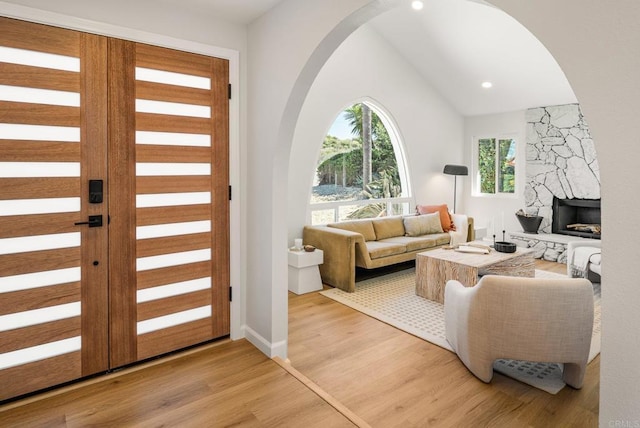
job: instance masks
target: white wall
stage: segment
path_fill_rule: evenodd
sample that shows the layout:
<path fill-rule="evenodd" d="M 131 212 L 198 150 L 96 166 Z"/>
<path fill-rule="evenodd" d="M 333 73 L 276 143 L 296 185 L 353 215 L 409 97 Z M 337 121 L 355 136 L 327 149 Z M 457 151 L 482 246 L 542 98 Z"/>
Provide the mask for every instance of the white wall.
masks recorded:
<path fill-rule="evenodd" d="M 338 2 L 321 2 L 309 0 L 286 0 L 249 25 L 248 34 L 248 91 L 248 143 L 250 147 L 247 154 L 247 211 L 250 217 L 247 223 L 247 235 L 251 240 L 247 247 L 247 338 L 267 355 L 286 357 L 287 347 L 287 263 L 286 259 L 287 239 L 287 185 L 289 158 L 295 125 L 308 90 L 323 64 L 338 46 L 349 34 L 384 8 L 376 2 L 368 6 L 369 0 L 345 0 Z"/>
<path fill-rule="evenodd" d="M 526 131 L 525 110 L 507 113 L 468 117 L 464 121 L 464 138 L 465 144 L 464 163 L 469 166 L 469 176 L 460 181 L 464 181 L 464 212 L 473 217 L 476 228 L 487 228 L 491 223 L 495 225 L 496 240 L 502 240 L 501 230 L 502 224 L 502 219 L 504 215 L 504 228 L 508 231 L 522 231 L 521 227 L 514 214 L 518 209 L 525 207 L 524 192 L 526 160 Z M 516 182 L 516 191 L 514 195 L 489 196 L 483 195 L 474 195 L 472 191 L 473 175 L 477 173 L 472 156 L 472 151 L 476 138 L 495 136 L 499 137 L 506 134 L 515 135 L 517 147 Z M 486 234 L 491 235 L 491 227 Z"/>
<path fill-rule="evenodd" d="M 441 175 L 444 163 L 461 163 L 463 153 L 463 124 L 462 117 L 394 49 L 369 26 L 363 26 L 351 35 L 333 54 L 319 73 L 310 90 L 300 114 L 295 131 L 289 166 L 289 200 L 288 209 L 289 245 L 297 237 L 301 236 L 302 227 L 307 224 L 308 206 L 315 168 L 324 137 L 338 114 L 345 108 L 357 101 L 367 98 L 382 106 L 390 115 L 395 123 L 403 140 L 410 178 L 417 203 L 427 204 L 452 203 L 453 184 L 451 178 Z"/>

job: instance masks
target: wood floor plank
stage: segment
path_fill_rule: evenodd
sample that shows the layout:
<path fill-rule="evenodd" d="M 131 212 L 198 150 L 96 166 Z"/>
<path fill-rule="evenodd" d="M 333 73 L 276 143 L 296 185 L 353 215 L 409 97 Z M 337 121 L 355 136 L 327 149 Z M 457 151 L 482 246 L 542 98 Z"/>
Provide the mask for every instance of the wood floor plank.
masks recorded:
<path fill-rule="evenodd" d="M 3 426 L 131 426 L 142 427 L 173 426 L 190 427 L 213 426 L 250 426 L 262 427 L 303 426 L 308 428 L 353 427 L 352 423 L 245 340 L 227 341 L 160 362 L 146 364 L 139 368 L 126 369 L 119 374 L 110 375 L 101 380 L 69 388 L 65 392 L 38 400 L 25 400 L 25 404 L 14 403 L 0 407 L 0 418 Z"/>

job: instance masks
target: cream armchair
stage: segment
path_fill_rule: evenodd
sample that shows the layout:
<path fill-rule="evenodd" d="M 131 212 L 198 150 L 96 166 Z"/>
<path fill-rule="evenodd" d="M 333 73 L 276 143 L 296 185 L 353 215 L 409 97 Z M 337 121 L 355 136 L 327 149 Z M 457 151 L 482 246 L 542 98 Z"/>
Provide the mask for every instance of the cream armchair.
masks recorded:
<path fill-rule="evenodd" d="M 565 383 L 577 389 L 582 387 L 590 349 L 594 312 L 592 284 L 584 278 L 541 279 L 486 275 L 473 287 L 465 287 L 459 281 L 451 280 L 446 283 L 444 305 L 446 338 L 465 366 L 476 376 L 484 382 L 490 382 L 493 376 L 493 361 L 502 358 L 538 362 L 564 363 L 563 378 Z"/>

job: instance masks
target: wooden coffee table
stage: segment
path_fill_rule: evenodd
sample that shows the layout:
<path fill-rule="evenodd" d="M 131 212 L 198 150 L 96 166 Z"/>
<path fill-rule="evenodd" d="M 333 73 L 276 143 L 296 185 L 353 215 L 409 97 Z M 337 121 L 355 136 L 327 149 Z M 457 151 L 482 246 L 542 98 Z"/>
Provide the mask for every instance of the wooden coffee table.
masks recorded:
<path fill-rule="evenodd" d="M 525 277 L 535 277 L 535 265 L 533 255 L 533 250 L 518 247 L 514 253 L 502 253 L 491 249 L 490 254 L 465 253 L 452 250 L 438 249 L 416 254 L 416 295 L 444 304 L 444 293 L 446 282 L 452 279 L 458 280 L 464 285 L 468 287 L 474 286 L 478 281 L 478 275 L 492 274 Z"/>

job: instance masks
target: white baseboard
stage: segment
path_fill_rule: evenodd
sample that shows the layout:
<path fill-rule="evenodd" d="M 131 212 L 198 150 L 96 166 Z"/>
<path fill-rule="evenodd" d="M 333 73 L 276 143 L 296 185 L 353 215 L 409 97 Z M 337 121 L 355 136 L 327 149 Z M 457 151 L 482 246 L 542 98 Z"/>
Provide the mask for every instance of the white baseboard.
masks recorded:
<path fill-rule="evenodd" d="M 274 343 L 270 342 L 251 328 L 245 325 L 243 328 L 245 333 L 245 338 L 258 349 L 270 358 L 279 357 L 286 360 L 287 356 L 287 341 L 285 340 Z"/>

